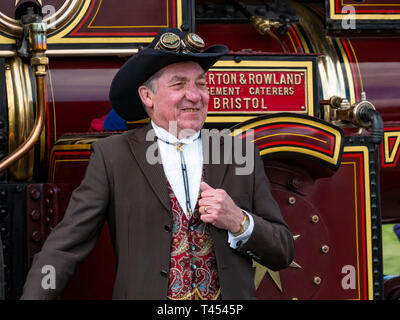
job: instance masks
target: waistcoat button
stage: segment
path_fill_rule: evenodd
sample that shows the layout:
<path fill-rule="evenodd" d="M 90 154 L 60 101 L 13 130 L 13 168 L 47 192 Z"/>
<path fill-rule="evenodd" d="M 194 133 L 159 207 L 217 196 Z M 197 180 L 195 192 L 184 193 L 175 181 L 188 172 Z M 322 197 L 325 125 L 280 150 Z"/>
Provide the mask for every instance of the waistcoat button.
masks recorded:
<path fill-rule="evenodd" d="M 160 273 L 163 277 L 167 277 L 168 276 L 168 272 L 166 270 L 162 269 L 160 272 Z"/>

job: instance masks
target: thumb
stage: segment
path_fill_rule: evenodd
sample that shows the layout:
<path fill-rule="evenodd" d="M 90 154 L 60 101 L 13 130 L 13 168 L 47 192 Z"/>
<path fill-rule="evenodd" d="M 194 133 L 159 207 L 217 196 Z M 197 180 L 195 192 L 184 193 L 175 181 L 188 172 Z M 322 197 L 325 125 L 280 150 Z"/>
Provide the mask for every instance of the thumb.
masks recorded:
<path fill-rule="evenodd" d="M 211 186 L 209 186 L 206 182 L 202 181 L 200 185 L 200 187 L 201 191 L 214 190 Z"/>

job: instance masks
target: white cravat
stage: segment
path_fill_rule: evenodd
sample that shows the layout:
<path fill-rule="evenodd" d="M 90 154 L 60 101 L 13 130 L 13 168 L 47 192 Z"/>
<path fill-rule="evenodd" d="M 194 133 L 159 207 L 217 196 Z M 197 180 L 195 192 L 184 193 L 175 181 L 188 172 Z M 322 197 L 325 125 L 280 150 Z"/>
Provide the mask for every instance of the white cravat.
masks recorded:
<path fill-rule="evenodd" d="M 180 152 L 182 152 L 186 163 L 191 208 L 194 210 L 198 199 L 202 175 L 203 161 L 203 156 L 202 143 L 200 135 L 200 131 L 189 137 L 180 140 L 166 130 L 158 126 L 151 120 L 152 127 L 154 128 L 155 134 L 158 138 L 157 141 L 164 172 L 181 207 L 188 219 L 190 219 L 186 204 L 186 195 L 183 178 L 181 163 L 181 157 Z M 251 215 L 246 212 L 250 219 L 250 223 L 248 229 L 242 234 L 235 237 L 232 233 L 228 231 L 228 241 L 232 248 L 236 248 L 239 240 L 243 244 L 249 239 L 254 227 L 254 221 Z M 175 145 L 181 143 L 183 144 L 182 151 L 179 151 Z"/>

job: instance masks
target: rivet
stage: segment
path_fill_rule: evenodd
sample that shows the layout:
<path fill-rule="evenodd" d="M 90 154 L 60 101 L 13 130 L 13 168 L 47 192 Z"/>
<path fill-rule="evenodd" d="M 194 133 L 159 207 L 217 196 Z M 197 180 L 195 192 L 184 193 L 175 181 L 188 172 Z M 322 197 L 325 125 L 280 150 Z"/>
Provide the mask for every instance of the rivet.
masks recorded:
<path fill-rule="evenodd" d="M 318 223 L 319 221 L 319 216 L 317 215 L 313 215 L 311 218 L 311 222 L 314 223 Z"/>
<path fill-rule="evenodd" d="M 292 177 L 288 182 L 289 188 L 294 189 L 299 189 L 302 185 L 303 184 L 301 180 L 297 177 Z"/>
<path fill-rule="evenodd" d="M 37 221 L 39 220 L 41 215 L 39 210 L 35 209 L 34 209 L 30 212 L 30 216 L 33 221 Z"/>
<path fill-rule="evenodd" d="M 320 285 L 322 281 L 322 280 L 319 276 L 315 276 L 313 279 L 313 283 L 316 285 Z"/>
<path fill-rule="evenodd" d="M 296 200 L 296 198 L 292 196 L 288 198 L 288 203 L 291 205 L 295 204 Z"/>
<path fill-rule="evenodd" d="M 292 300 L 300 300 L 296 297 L 293 297 Z"/>
<path fill-rule="evenodd" d="M 1 199 L 5 199 L 7 196 L 7 190 L 6 189 L 2 189 L 1 191 L 0 189 L 0 197 Z"/>
<path fill-rule="evenodd" d="M 321 252 L 326 254 L 327 253 L 329 252 L 329 246 L 327 245 L 323 245 L 321 248 Z"/>
<path fill-rule="evenodd" d="M 38 200 L 40 198 L 41 194 L 40 190 L 39 190 L 35 188 L 33 189 L 32 189 L 30 193 L 30 197 L 34 200 Z"/>
<path fill-rule="evenodd" d="M 41 235 L 39 231 L 33 231 L 31 235 L 31 239 L 35 242 L 40 242 L 42 238 L 41 239 Z"/>

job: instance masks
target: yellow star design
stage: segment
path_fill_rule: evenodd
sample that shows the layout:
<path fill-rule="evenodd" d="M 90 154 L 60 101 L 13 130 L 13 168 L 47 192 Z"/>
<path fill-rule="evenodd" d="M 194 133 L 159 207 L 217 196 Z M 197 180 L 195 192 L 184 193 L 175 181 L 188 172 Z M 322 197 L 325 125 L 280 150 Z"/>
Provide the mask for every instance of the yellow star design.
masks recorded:
<path fill-rule="evenodd" d="M 278 271 L 273 271 L 266 267 L 260 264 L 253 260 L 253 267 L 257 268 L 256 269 L 254 279 L 256 291 L 264 278 L 265 274 L 268 272 L 269 275 L 276 285 L 282 294 L 282 291 L 283 293 L 280 277 L 280 275 Z M 289 267 L 293 268 L 297 268 L 301 269 L 302 268 L 299 264 L 294 261 L 293 260 L 289 266 Z M 292 239 L 296 240 L 301 236 L 299 235 L 294 235 Z"/>
<path fill-rule="evenodd" d="M 17 7 L 18 3 L 22 0 L 16 0 L 15 3 L 15 7 Z M 42 0 L 37 0 L 41 6 L 43 5 L 42 2 Z"/>

